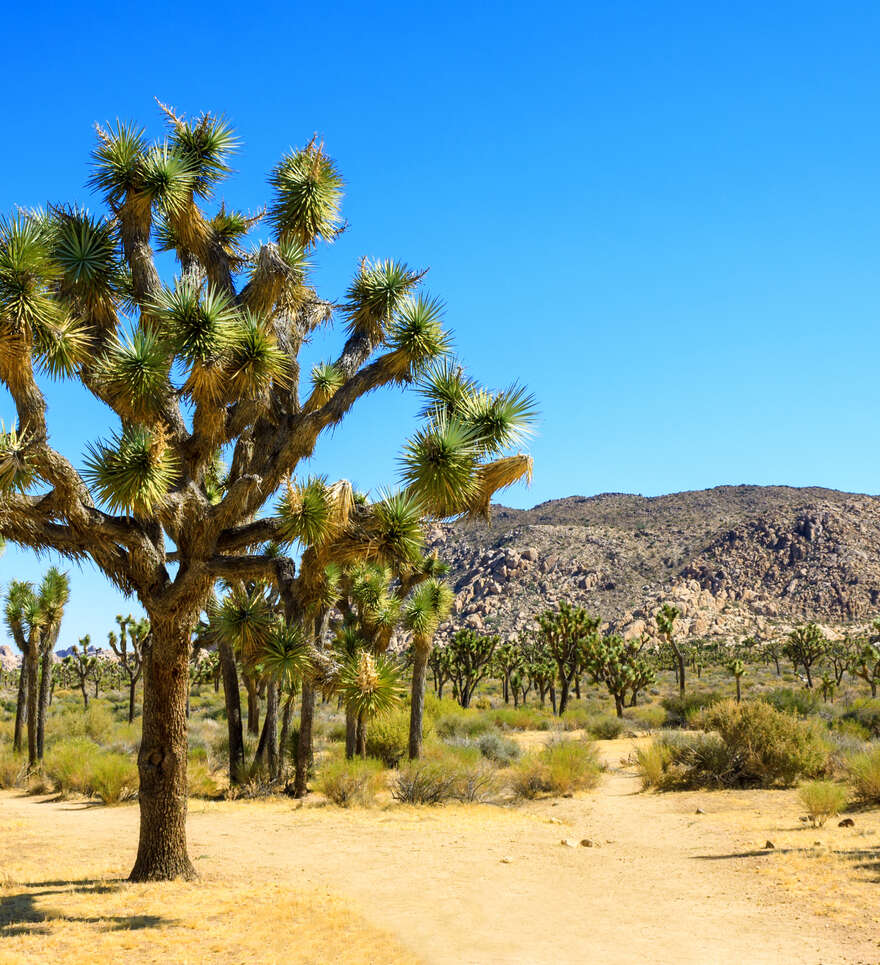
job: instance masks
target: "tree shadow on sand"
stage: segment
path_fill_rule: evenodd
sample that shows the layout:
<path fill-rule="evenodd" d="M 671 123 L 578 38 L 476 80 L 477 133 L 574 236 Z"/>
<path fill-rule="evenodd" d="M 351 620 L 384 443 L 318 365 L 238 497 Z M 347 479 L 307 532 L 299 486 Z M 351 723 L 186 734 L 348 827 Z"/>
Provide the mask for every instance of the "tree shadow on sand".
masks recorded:
<path fill-rule="evenodd" d="M 61 908 L 42 906 L 41 900 L 49 896 L 81 895 L 86 894 L 98 895 L 118 892 L 125 883 L 97 879 L 55 880 L 20 884 L 13 893 L 0 895 L 0 940 L 22 934 L 48 934 L 50 930 L 49 923 L 56 921 L 98 925 L 102 931 L 138 930 L 176 924 L 176 920 L 154 915 L 102 915 L 98 914 L 85 916 L 67 913 Z"/>

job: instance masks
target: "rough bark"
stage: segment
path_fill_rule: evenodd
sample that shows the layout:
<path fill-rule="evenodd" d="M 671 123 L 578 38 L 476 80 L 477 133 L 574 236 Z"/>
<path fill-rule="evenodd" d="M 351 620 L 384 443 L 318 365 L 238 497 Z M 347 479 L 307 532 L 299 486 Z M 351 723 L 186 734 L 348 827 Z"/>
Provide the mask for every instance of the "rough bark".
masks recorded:
<path fill-rule="evenodd" d="M 50 702 L 50 693 L 52 677 L 52 650 L 47 645 L 41 656 L 41 672 L 37 711 L 37 758 L 42 761 L 44 754 L 44 746 L 45 724 L 47 708 Z"/>
<path fill-rule="evenodd" d="M 310 682 L 304 681 L 302 687 L 300 722 L 295 768 L 295 776 L 293 793 L 294 797 L 301 798 L 306 795 L 308 775 L 312 760 L 312 730 L 315 702 L 315 690 Z"/>
<path fill-rule="evenodd" d="M 36 639 L 32 637 L 28 644 L 27 655 L 28 664 L 27 697 L 27 705 L 28 709 L 27 718 L 28 757 L 29 768 L 35 767 L 37 763 L 37 716 L 39 661 L 38 643 Z"/>
<path fill-rule="evenodd" d="M 197 878 L 196 872 L 188 856 L 186 840 L 187 790 L 187 737 L 186 704 L 189 680 L 190 619 L 164 618 L 164 614 L 149 613 L 153 632 L 151 644 L 144 653 L 144 692 L 142 740 L 138 758 L 139 776 L 140 837 L 137 858 L 129 879 L 135 882 Z"/>
<path fill-rule="evenodd" d="M 352 709 L 346 707 L 346 743 L 345 750 L 346 758 L 350 760 L 354 757 L 356 752 L 357 732 L 357 716 Z"/>
<path fill-rule="evenodd" d="M 366 759 L 366 722 L 360 713 L 357 718 L 357 724 L 356 749 L 357 753 L 362 759 Z"/>
<path fill-rule="evenodd" d="M 229 752 L 229 777 L 231 786 L 240 783 L 245 773 L 245 757 L 238 673 L 232 648 L 229 644 L 220 640 L 218 646 L 224 692 L 227 719 Z"/>
<path fill-rule="evenodd" d="M 411 694 L 411 709 L 409 733 L 408 754 L 410 760 L 419 759 L 421 750 L 423 727 L 424 704 L 428 658 L 429 654 L 427 648 L 415 647 L 414 653 Z"/>
<path fill-rule="evenodd" d="M 284 703 L 282 713 L 282 720 L 281 733 L 279 743 L 279 760 L 278 764 L 279 776 L 283 775 L 286 759 L 286 752 L 289 741 L 289 733 L 292 714 L 293 694 L 289 694 Z"/>
<path fill-rule="evenodd" d="M 23 653 L 19 674 L 19 681 L 14 728 L 13 749 L 14 753 L 22 753 L 24 729 L 27 719 L 27 657 Z"/>
<path fill-rule="evenodd" d="M 257 737 L 260 733 L 259 717 L 260 713 L 256 682 L 247 673 L 244 676 L 247 693 L 247 730 L 250 735 Z"/>
<path fill-rule="evenodd" d="M 129 698 L 128 721 L 129 724 L 133 723 L 135 714 L 135 704 L 136 692 L 137 678 L 131 678 L 129 685 Z"/>

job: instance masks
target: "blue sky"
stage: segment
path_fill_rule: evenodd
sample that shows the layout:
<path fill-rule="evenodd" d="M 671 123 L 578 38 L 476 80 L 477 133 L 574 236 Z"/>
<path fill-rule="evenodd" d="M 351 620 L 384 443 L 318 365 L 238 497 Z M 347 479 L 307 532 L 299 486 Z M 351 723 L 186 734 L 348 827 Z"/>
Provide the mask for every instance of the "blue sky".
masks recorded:
<path fill-rule="evenodd" d="M 492 386 L 522 380 L 534 390 L 541 407 L 534 484 L 504 496 L 517 507 L 565 495 L 627 490 L 648 495 L 729 483 L 780 483 L 880 491 L 876 417 L 880 405 L 878 303 L 878 207 L 880 7 L 875 3 L 657 1 L 615 4 L 261 4 L 250 13 L 238 4 L 154 4 L 129 10 L 108 3 L 16 5 L 5 12 L 5 149 L 0 155 L 0 210 L 68 199 L 96 205 L 84 187 L 95 121 L 136 119 L 158 135 L 161 123 L 154 96 L 190 114 L 205 109 L 227 113 L 244 142 L 222 196 L 237 207 L 256 210 L 266 199 L 264 176 L 283 151 L 320 133 L 347 180 L 345 212 L 351 227 L 335 245 L 318 250 L 314 280 L 325 297 L 340 297 L 361 255 L 400 258 L 430 270 L 427 287 L 445 300 L 458 351 L 474 374 Z M 313 468 L 372 488 L 393 479 L 398 446 L 413 426 L 414 402 L 393 391 L 372 397 L 318 452 Z M 73 569 L 74 593 L 62 645 L 86 632 L 103 641 L 117 610 L 136 609 L 91 571 Z M 74 456 L 110 427 L 104 409 L 69 386 L 49 387 L 54 442 Z M 10 548 L 0 562 L 0 587 L 13 577 L 37 578 L 48 563 Z M 331 333 L 309 348 L 309 359 L 329 357 L 340 336 Z M 10 399 L 0 390 L 0 419 L 12 419 Z"/>

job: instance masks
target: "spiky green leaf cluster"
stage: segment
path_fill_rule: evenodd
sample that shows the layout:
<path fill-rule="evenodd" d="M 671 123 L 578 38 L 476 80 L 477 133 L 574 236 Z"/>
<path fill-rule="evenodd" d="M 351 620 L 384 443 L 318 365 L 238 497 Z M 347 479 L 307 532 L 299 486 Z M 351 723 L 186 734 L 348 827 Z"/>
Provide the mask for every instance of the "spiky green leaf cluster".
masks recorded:
<path fill-rule="evenodd" d="M 287 357 L 279 347 L 275 335 L 267 321 L 255 317 L 247 310 L 243 310 L 229 352 L 229 368 L 232 391 L 237 398 L 257 398 L 264 394 L 273 383 L 284 384 L 288 381 L 289 366 Z"/>
<path fill-rule="evenodd" d="M 336 365 L 330 362 L 323 362 L 314 366 L 311 373 L 311 380 L 314 402 L 319 406 L 330 400 L 344 383 L 344 375 Z"/>
<path fill-rule="evenodd" d="M 52 261 L 49 244 L 50 238 L 43 220 L 19 214 L 11 218 L 0 220 L 0 336 L 4 339 L 22 339 L 27 342 L 44 330 L 58 323 L 61 318 L 58 304 L 51 296 L 50 286 L 59 276 L 59 267 Z"/>
<path fill-rule="evenodd" d="M 267 645 L 277 630 L 278 619 L 262 585 L 248 588 L 238 585 L 231 589 L 211 615 L 211 623 L 218 634 L 238 652 L 245 663 L 251 665 L 261 659 Z"/>
<path fill-rule="evenodd" d="M 316 145 L 313 140 L 306 148 L 286 154 L 272 172 L 268 181 L 275 191 L 268 214 L 280 241 L 294 240 L 307 249 L 319 240 L 332 241 L 342 229 L 340 213 L 343 182 L 334 162 L 325 153 L 322 145 Z"/>
<path fill-rule="evenodd" d="M 438 411 L 433 419 L 406 443 L 401 458 L 403 482 L 431 515 L 442 516 L 457 515 L 476 493 L 477 485 L 475 476 L 481 453 L 478 438 L 474 430 L 458 420 Z"/>
<path fill-rule="evenodd" d="M 345 706 L 353 713 L 367 720 L 386 714 L 398 705 L 402 697 L 399 669 L 389 660 L 363 651 L 344 665 L 339 678 L 338 692 Z"/>
<path fill-rule="evenodd" d="M 212 196 L 214 185 L 224 178 L 230 171 L 227 161 L 229 157 L 238 147 L 238 141 L 230 124 L 224 118 L 205 112 L 193 122 L 175 118 L 169 140 L 172 150 L 186 162 L 193 175 L 192 189 L 200 197 L 206 199 Z"/>
<path fill-rule="evenodd" d="M 311 667 L 311 647 L 302 625 L 279 622 L 275 626 L 263 646 L 258 658 L 261 672 L 278 683 L 285 692 L 292 692 L 308 673 Z"/>
<path fill-rule="evenodd" d="M 451 349 L 451 339 L 442 326 L 442 302 L 420 294 L 416 297 L 408 296 L 404 298 L 388 330 L 387 339 L 390 348 L 401 356 L 405 363 L 407 376 L 418 374 L 430 363 L 447 354 Z"/>
<path fill-rule="evenodd" d="M 173 485 L 178 471 L 177 461 L 162 432 L 141 426 L 126 426 L 120 434 L 115 434 L 108 443 L 102 442 L 89 446 L 85 463 L 85 475 L 91 487 L 111 510 L 147 516 L 160 504 Z"/>
<path fill-rule="evenodd" d="M 423 508 L 419 499 L 411 492 L 400 491 L 381 495 L 380 499 L 371 505 L 369 515 L 364 525 L 368 541 L 370 558 L 387 565 L 402 566 L 414 566 L 421 561 L 424 543 Z"/>
<path fill-rule="evenodd" d="M 347 300 L 343 307 L 343 312 L 347 318 L 349 331 L 367 336 L 377 342 L 382 340 L 397 311 L 403 306 L 404 300 L 418 283 L 423 273 L 412 270 L 404 263 L 388 260 L 372 262 L 365 259 L 347 292 Z"/>
<path fill-rule="evenodd" d="M 35 473 L 29 462 L 27 453 L 28 445 L 27 433 L 19 433 L 14 426 L 8 432 L 0 422 L 0 492 L 6 492 L 15 491 L 24 492 L 31 486 L 35 479 Z"/>

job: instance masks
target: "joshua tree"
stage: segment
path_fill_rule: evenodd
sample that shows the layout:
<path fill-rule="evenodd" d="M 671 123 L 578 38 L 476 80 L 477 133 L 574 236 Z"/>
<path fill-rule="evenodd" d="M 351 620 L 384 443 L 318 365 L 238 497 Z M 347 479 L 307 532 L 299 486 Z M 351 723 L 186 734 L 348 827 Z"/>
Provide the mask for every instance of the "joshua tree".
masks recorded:
<path fill-rule="evenodd" d="M 98 661 L 97 657 L 89 653 L 90 641 L 90 635 L 87 634 L 78 641 L 79 649 L 74 648 L 72 652 L 64 658 L 64 663 L 78 682 L 84 702 L 84 709 L 88 710 L 89 700 L 87 682 L 94 677 L 98 669 Z"/>
<path fill-rule="evenodd" d="M 19 673 L 17 699 L 13 738 L 13 752 L 22 753 L 24 730 L 27 723 L 27 709 L 28 676 L 30 671 L 26 630 L 26 609 L 33 596 L 33 588 L 31 584 L 23 581 L 12 581 L 8 589 L 4 606 L 4 621 L 11 636 L 22 655 Z"/>
<path fill-rule="evenodd" d="M 523 652 L 521 646 L 512 640 L 508 640 L 496 647 L 493 658 L 492 673 L 500 679 L 502 686 L 502 696 L 505 704 L 509 703 L 511 688 L 511 678 L 515 671 L 522 666 L 523 658 Z"/>
<path fill-rule="evenodd" d="M 438 302 L 417 291 L 424 274 L 396 261 L 362 262 L 340 308 L 348 336 L 336 360 L 315 367 L 307 397 L 300 398 L 299 351 L 314 330 L 330 320 L 333 306 L 312 291 L 306 279 L 314 247 L 340 234 L 342 180 L 334 163 L 316 140 L 284 156 L 271 173 L 266 219 L 271 239 L 249 250 L 245 238 L 257 221 L 223 205 L 205 210 L 237 144 L 229 125 L 211 114 L 188 120 L 164 108 L 170 130 L 151 145 L 140 128 L 121 124 L 99 129 L 91 183 L 108 210 L 97 216 L 63 203 L 33 214 L 17 214 L 0 226 L 0 377 L 17 409 L 17 426 L 0 436 L 0 532 L 9 541 L 92 561 L 121 589 L 138 597 L 150 621 L 153 639 L 144 659 L 143 734 L 138 758 L 140 834 L 132 881 L 194 877 L 186 848 L 186 706 L 191 633 L 217 582 L 268 581 L 278 586 L 288 624 L 302 624 L 317 644 L 328 612 L 323 572 L 339 546 L 336 538 L 309 539 L 324 524 L 298 502 L 303 490 L 292 478 L 324 433 L 342 421 L 361 397 L 377 388 L 423 380 L 426 422 L 404 451 L 403 500 L 419 518 L 487 513 L 493 492 L 530 474 L 530 457 L 505 454 L 534 410 L 530 397 L 518 386 L 496 394 L 483 391 L 451 362 L 427 372 L 450 349 Z M 49 443 L 45 400 L 36 373 L 75 378 L 120 418 L 118 431 L 89 447 L 85 475 Z M 360 555 L 377 556 L 397 534 L 394 496 L 358 508 L 359 530 L 374 533 Z M 304 753 L 311 745 L 312 684 L 303 682 L 300 740 Z M 153 256 L 156 248 L 175 254 L 180 275 L 164 285 Z M 221 448 L 231 452 L 231 464 L 219 490 L 212 467 Z M 300 542 L 302 566 L 267 545 Z M 289 480 L 286 497 L 274 513 L 271 502 Z"/>
<path fill-rule="evenodd" d="M 877 696 L 878 684 L 880 684 L 880 645 L 880 622 L 874 622 L 875 633 L 868 642 L 863 641 L 850 665 L 850 672 L 869 684 L 872 698 Z"/>
<path fill-rule="evenodd" d="M 670 649 L 675 661 L 676 675 L 681 698 L 685 693 L 685 656 L 683 648 L 675 638 L 674 627 L 675 621 L 680 614 L 680 610 L 675 606 L 668 604 L 664 604 L 655 616 L 656 623 L 661 637 Z"/>
<path fill-rule="evenodd" d="M 479 634 L 472 630 L 458 630 L 451 638 L 445 648 L 456 696 L 463 708 L 469 707 L 474 692 L 477 686 L 491 671 L 493 656 L 499 642 L 498 636 Z"/>
<path fill-rule="evenodd" d="M 43 759 L 46 714 L 51 695 L 52 679 L 53 653 L 59 637 L 65 607 L 69 599 L 69 580 L 66 574 L 53 567 L 45 575 L 39 588 L 38 601 L 42 619 L 42 629 L 40 643 L 40 678 L 38 700 L 36 710 L 36 753 L 39 760 Z"/>
<path fill-rule="evenodd" d="M 556 664 L 560 687 L 558 713 L 561 717 L 567 708 L 571 686 L 577 675 L 582 672 L 586 647 L 594 638 L 601 621 L 591 616 L 582 608 L 574 607 L 563 601 L 556 612 L 549 610 L 537 617 L 539 628 L 538 638 L 544 645 Z"/>
<path fill-rule="evenodd" d="M 112 650 L 117 656 L 120 668 L 127 678 L 129 687 L 129 699 L 128 722 L 132 723 L 134 719 L 136 686 L 142 674 L 144 649 L 149 645 L 150 625 L 148 620 L 144 619 L 137 620 L 130 614 L 126 617 L 117 614 L 116 619 L 119 630 L 118 636 L 112 630 L 108 635 L 108 641 Z"/>
<path fill-rule="evenodd" d="M 431 670 L 434 684 L 434 688 L 438 698 L 442 699 L 444 686 L 451 678 L 451 669 L 449 655 L 445 646 L 434 646 L 430 652 L 428 660 L 428 665 Z"/>
<path fill-rule="evenodd" d="M 813 688 L 812 670 L 813 666 L 821 662 L 826 654 L 828 646 L 828 640 L 816 624 L 811 623 L 802 627 L 796 628 L 789 634 L 784 648 L 785 655 L 791 660 L 796 673 L 799 667 L 803 667 L 805 684 L 809 688 Z"/>
<path fill-rule="evenodd" d="M 346 708 L 352 710 L 358 722 L 357 752 L 361 757 L 366 758 L 366 727 L 369 721 L 390 711 L 399 703 L 402 695 L 399 671 L 390 660 L 382 656 L 375 656 L 366 650 L 361 650 L 355 658 L 342 666 L 337 686 L 339 693 Z"/>
<path fill-rule="evenodd" d="M 428 662 L 433 645 L 434 636 L 439 625 L 450 613 L 454 595 L 449 585 L 433 577 L 417 589 L 405 605 L 404 626 L 412 634 L 413 648 L 413 659 L 411 697 L 411 710 L 408 749 L 409 759 L 417 759 L 421 754 L 425 690 Z"/>
<path fill-rule="evenodd" d="M 525 670 L 539 695 L 541 706 L 545 706 L 547 696 L 550 696 L 553 713 L 556 714 L 556 696 L 555 687 L 557 668 L 551 654 L 546 646 L 532 637 L 520 638 L 520 648 L 523 655 Z"/>
<path fill-rule="evenodd" d="M 634 693 L 646 686 L 653 680 L 653 672 L 649 664 L 640 654 L 641 647 L 637 642 L 624 640 L 621 636 L 613 635 L 599 636 L 595 634 L 588 638 L 585 647 L 584 665 L 595 683 L 604 683 L 614 701 L 617 716 L 622 718 L 627 694 Z"/>
<path fill-rule="evenodd" d="M 727 669 L 735 679 L 736 685 L 736 702 L 741 703 L 741 679 L 744 673 L 745 667 L 742 659 L 734 658 L 727 665 Z"/>

